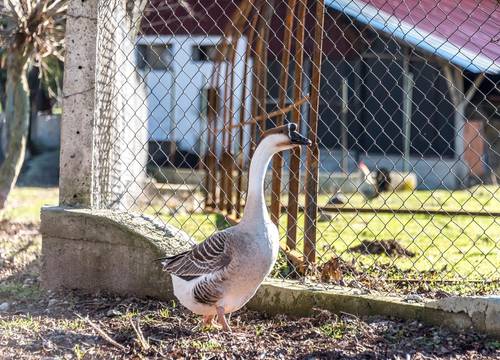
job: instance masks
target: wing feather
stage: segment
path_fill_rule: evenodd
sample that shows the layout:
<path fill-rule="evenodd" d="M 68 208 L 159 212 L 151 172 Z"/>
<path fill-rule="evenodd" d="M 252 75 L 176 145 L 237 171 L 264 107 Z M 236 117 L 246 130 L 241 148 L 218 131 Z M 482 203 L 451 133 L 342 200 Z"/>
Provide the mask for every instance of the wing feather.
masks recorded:
<path fill-rule="evenodd" d="M 209 274 L 225 268 L 231 262 L 231 256 L 228 244 L 230 241 L 230 235 L 226 230 L 215 234 L 208 238 L 200 244 L 195 245 L 192 249 L 177 255 L 165 258 L 162 263 L 166 271 L 187 280 L 195 278 L 205 274 Z"/>

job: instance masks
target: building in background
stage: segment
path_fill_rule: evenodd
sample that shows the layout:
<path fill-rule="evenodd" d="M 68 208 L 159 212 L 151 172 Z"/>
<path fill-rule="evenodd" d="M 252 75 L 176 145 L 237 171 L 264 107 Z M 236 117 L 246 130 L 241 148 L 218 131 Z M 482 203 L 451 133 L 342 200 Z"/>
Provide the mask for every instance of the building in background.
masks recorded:
<path fill-rule="evenodd" d="M 380 0 L 326 0 L 327 14 L 325 21 L 324 59 L 322 73 L 319 131 L 321 151 L 321 172 L 354 171 L 357 161 L 363 160 L 371 167 L 379 166 L 416 172 L 421 188 L 460 187 L 468 184 L 467 178 L 471 173 L 479 177 L 484 166 L 483 154 L 478 152 L 485 147 L 481 127 L 471 125 L 466 118 L 466 106 L 474 95 L 475 88 L 497 87 L 500 70 L 500 44 L 493 39 L 499 28 L 500 10 L 494 0 L 481 1 L 463 0 L 458 8 L 453 0 L 441 0 L 438 6 L 431 0 L 405 2 Z M 174 0 L 163 2 L 152 0 L 142 24 L 143 37 L 139 41 L 139 53 L 143 60 L 145 79 L 149 89 L 148 101 L 151 150 L 157 161 L 172 150 L 172 143 L 195 158 L 204 153 L 206 93 L 213 68 L 212 49 L 221 37 L 235 7 L 232 1 L 187 0 L 182 7 Z M 276 108 L 282 33 L 287 1 L 275 2 L 276 10 L 271 25 L 268 66 L 268 83 L 271 87 L 266 106 L 270 112 Z M 309 54 L 314 46 L 313 35 L 306 31 L 305 47 Z M 309 11 L 306 21 L 306 30 L 315 20 Z M 310 68 L 310 59 L 306 57 L 304 67 Z M 308 92 L 308 78 L 303 85 Z M 303 109 L 307 122 L 307 105 Z M 235 71 L 242 76 L 243 68 Z M 290 73 L 293 80 L 293 60 Z M 290 81 L 289 95 L 294 84 Z"/>

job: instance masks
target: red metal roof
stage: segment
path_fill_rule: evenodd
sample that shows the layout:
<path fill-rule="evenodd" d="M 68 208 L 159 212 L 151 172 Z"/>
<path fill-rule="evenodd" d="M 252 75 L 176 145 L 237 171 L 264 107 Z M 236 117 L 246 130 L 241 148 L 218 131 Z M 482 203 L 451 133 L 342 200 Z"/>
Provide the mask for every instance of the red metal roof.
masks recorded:
<path fill-rule="evenodd" d="M 378 30 L 407 42 L 436 56 L 441 57 L 473 72 L 500 73 L 500 1 L 494 0 L 325 0 L 326 5 L 330 6 L 329 15 L 325 19 L 325 39 L 324 48 L 330 58 L 348 57 L 360 50 L 359 34 L 349 31 L 349 22 L 336 11 L 343 13 Z M 142 26 L 143 35 L 222 35 L 223 30 L 240 0 L 183 0 L 182 4 L 188 4 L 189 11 L 176 0 L 151 0 L 147 7 Z M 281 41 L 286 4 L 285 0 L 275 0 L 275 15 L 272 21 L 272 31 L 270 39 L 270 48 L 277 55 L 281 50 Z M 311 7 L 306 22 L 306 47 L 312 47 L 313 12 Z"/>
<path fill-rule="evenodd" d="M 181 1 L 173 0 L 150 0 L 146 7 L 144 17 L 141 26 L 143 34 L 148 35 L 221 35 L 226 24 L 230 19 L 231 15 L 234 11 L 238 2 L 229 0 L 215 0 L 211 1 L 203 0 L 185 0 Z"/>
<path fill-rule="evenodd" d="M 225 26 L 241 0 L 184 0 L 183 3 L 188 5 L 191 13 L 184 7 L 179 5 L 179 0 L 149 0 L 141 26 L 142 34 L 148 36 L 177 35 L 222 35 Z M 351 31 L 353 26 L 346 17 L 333 10 L 329 10 L 330 16 L 325 17 L 325 37 L 323 47 L 325 53 L 332 59 L 347 58 L 358 52 L 361 44 L 352 37 L 359 38 L 359 33 Z M 284 22 L 287 6 L 287 0 L 274 0 L 275 8 L 274 15 L 271 21 L 270 43 L 271 57 L 279 55 L 283 47 L 282 42 L 284 26 Z M 307 13 L 306 24 L 305 46 L 310 52 L 314 46 L 313 33 L 315 20 L 313 16 L 314 10 L 314 4 L 310 2 L 310 8 Z"/>
<path fill-rule="evenodd" d="M 325 0 L 326 4 L 380 30 L 408 41 L 415 46 L 424 48 L 438 56 L 444 57 L 471 71 L 500 72 L 500 2 L 495 0 L 367 0 Z"/>

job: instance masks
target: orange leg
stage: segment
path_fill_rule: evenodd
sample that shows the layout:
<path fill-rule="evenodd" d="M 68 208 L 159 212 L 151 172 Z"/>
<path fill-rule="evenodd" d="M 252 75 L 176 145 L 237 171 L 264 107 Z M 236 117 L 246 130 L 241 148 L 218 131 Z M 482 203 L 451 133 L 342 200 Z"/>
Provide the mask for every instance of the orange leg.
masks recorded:
<path fill-rule="evenodd" d="M 203 325 L 206 326 L 211 326 L 213 323 L 214 315 L 206 315 L 204 316 L 203 317 Z"/>
<path fill-rule="evenodd" d="M 228 324 L 225 317 L 224 312 L 224 308 L 219 306 L 219 307 L 216 308 L 217 312 L 218 321 L 219 323 L 222 327 L 223 331 L 230 332 L 231 332 L 231 329 Z"/>

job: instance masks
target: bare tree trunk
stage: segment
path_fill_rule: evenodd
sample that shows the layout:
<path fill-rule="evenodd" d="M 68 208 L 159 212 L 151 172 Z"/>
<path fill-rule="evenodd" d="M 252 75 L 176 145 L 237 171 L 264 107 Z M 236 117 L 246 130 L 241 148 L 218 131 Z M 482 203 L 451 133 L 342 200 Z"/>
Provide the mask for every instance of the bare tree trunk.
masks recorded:
<path fill-rule="evenodd" d="M 15 52 L 11 52 L 8 56 L 7 63 L 6 100 L 5 116 L 8 129 L 8 144 L 5 158 L 0 167 L 0 209 L 4 208 L 9 194 L 16 182 L 24 160 L 26 148 L 28 132 L 30 112 L 29 99 L 29 90 L 27 78 L 27 62 L 24 56 Z"/>

